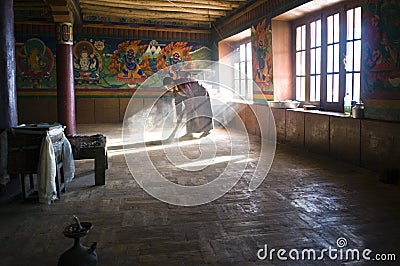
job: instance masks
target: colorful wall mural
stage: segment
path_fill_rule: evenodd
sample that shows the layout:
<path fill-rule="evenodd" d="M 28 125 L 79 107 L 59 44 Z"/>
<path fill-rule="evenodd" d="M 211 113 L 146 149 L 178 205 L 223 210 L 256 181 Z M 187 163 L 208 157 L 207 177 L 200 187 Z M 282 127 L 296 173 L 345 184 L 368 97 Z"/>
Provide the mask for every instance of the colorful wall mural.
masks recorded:
<path fill-rule="evenodd" d="M 162 73 L 176 78 L 183 62 L 188 62 L 192 60 L 211 60 L 211 51 L 208 47 L 194 43 L 182 42 L 160 42 L 156 40 L 145 41 L 137 40 L 97 39 L 79 39 L 75 41 L 73 48 L 73 64 L 75 89 L 131 89 L 139 87 L 147 78 L 170 65 L 171 73 Z M 49 41 L 33 38 L 17 44 L 17 87 L 21 89 L 33 89 L 56 88 L 55 53 L 45 45 Z M 155 87 L 162 84 L 154 84 Z"/>
<path fill-rule="evenodd" d="M 363 59 L 364 97 L 371 98 L 386 98 L 389 93 L 392 99 L 400 99 L 400 17 L 397 15 L 400 14 L 400 1 L 378 1 L 364 1 L 363 10 L 364 33 L 363 44 Z"/>
<path fill-rule="evenodd" d="M 273 94 L 273 72 L 272 65 L 273 67 L 272 54 L 272 38 L 271 23 L 264 19 L 264 20 L 251 29 L 252 50 L 253 56 L 253 78 L 256 83 L 263 93 L 268 94 Z"/>
<path fill-rule="evenodd" d="M 169 76 L 175 79 L 178 78 L 178 74 L 180 70 L 184 67 L 186 62 L 191 60 L 191 56 L 190 51 L 192 48 L 192 46 L 187 46 L 187 42 L 177 42 L 168 44 L 165 48 L 161 50 L 158 56 L 157 70 L 161 70 L 167 67 L 171 66 Z"/>
<path fill-rule="evenodd" d="M 31 38 L 22 43 L 16 43 L 16 56 L 17 78 L 17 86 L 20 88 L 35 88 L 52 87 L 56 86 L 56 78 L 54 54 L 52 50 L 48 47 L 47 47 L 43 41 L 37 38 Z"/>
<path fill-rule="evenodd" d="M 101 71 L 103 68 L 103 62 L 101 54 L 100 54 L 104 47 L 104 43 L 100 41 L 96 41 L 93 45 L 90 41 L 82 41 L 75 44 L 73 48 L 74 63 L 73 67 L 74 71 L 74 79 L 76 84 L 98 84 L 100 80 L 101 76 Z"/>
<path fill-rule="evenodd" d="M 400 121 L 400 19 L 398 15 L 400 12 L 400 2 L 387 0 L 368 0 L 362 1 L 363 15 L 363 35 L 362 60 L 363 64 L 362 75 L 362 88 L 361 95 L 365 105 L 365 117 L 375 119 L 393 121 Z"/>

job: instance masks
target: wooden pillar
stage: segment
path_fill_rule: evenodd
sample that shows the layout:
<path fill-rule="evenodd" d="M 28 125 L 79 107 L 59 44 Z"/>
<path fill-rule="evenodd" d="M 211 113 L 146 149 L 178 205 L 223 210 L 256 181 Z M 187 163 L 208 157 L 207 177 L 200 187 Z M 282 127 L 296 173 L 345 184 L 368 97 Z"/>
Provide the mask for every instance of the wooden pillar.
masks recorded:
<path fill-rule="evenodd" d="M 73 30 L 72 23 L 56 23 L 56 36 L 57 40 L 56 51 L 57 83 L 57 100 L 58 122 L 66 126 L 66 135 L 76 135 L 75 99 L 73 65 L 73 55 L 72 51 L 73 45 Z"/>
<path fill-rule="evenodd" d="M 0 132 L 4 129 L 17 126 L 18 122 L 17 113 L 16 75 L 15 49 L 14 30 L 14 23 L 13 0 L 2 0 L 0 3 Z"/>

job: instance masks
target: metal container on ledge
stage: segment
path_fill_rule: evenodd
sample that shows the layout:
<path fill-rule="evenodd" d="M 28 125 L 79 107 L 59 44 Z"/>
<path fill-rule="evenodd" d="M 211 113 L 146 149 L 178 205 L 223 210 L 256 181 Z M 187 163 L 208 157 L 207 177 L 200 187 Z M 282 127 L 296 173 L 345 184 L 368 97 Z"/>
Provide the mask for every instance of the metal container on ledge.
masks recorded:
<path fill-rule="evenodd" d="M 364 104 L 362 103 L 357 103 L 353 106 L 352 111 L 352 117 L 356 119 L 360 119 L 364 118 Z"/>

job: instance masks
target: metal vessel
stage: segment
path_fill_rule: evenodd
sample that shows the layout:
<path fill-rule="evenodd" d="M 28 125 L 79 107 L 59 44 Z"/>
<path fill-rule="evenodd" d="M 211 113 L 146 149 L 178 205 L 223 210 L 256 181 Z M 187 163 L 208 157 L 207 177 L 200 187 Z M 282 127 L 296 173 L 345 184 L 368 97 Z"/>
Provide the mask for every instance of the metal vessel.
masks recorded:
<path fill-rule="evenodd" d="M 95 251 L 96 247 L 96 242 L 93 243 L 90 248 L 86 247 L 80 243 L 80 238 L 88 234 L 91 228 L 92 228 L 92 224 L 88 222 L 80 222 L 78 218 L 75 215 L 74 218 L 76 223 L 70 225 L 65 228 L 63 232 L 66 237 L 70 238 L 74 238 L 74 245 L 69 249 L 63 253 L 60 257 L 58 261 L 58 266 L 97 266 L 97 255 Z"/>
<path fill-rule="evenodd" d="M 352 108 L 352 117 L 356 119 L 360 119 L 364 117 L 364 104 L 362 103 L 356 103 Z"/>

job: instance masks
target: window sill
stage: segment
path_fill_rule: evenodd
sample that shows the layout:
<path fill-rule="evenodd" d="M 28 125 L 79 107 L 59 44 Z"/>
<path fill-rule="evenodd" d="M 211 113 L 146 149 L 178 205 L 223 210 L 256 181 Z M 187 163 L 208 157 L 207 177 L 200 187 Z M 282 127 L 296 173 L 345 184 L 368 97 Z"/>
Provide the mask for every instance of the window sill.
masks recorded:
<path fill-rule="evenodd" d="M 347 116 L 343 113 L 339 112 L 328 111 L 312 110 L 305 110 L 302 108 L 298 108 L 294 109 L 285 109 L 288 111 L 300 112 L 316 114 L 323 115 L 333 116 L 340 117 L 348 118 L 352 118 L 351 116 Z"/>
<path fill-rule="evenodd" d="M 351 116 L 346 116 L 344 113 L 332 111 L 309 110 L 306 110 L 303 108 L 288 109 L 282 108 L 274 108 L 270 107 L 271 110 L 275 109 L 276 110 L 282 110 L 292 112 L 296 112 L 309 113 L 314 114 L 331 116 L 338 117 L 354 119 L 360 119 L 358 118 L 354 118 Z M 242 100 L 234 99 L 228 102 L 235 103 L 248 104 L 261 105 L 266 105 L 263 103 L 251 102 Z"/>

